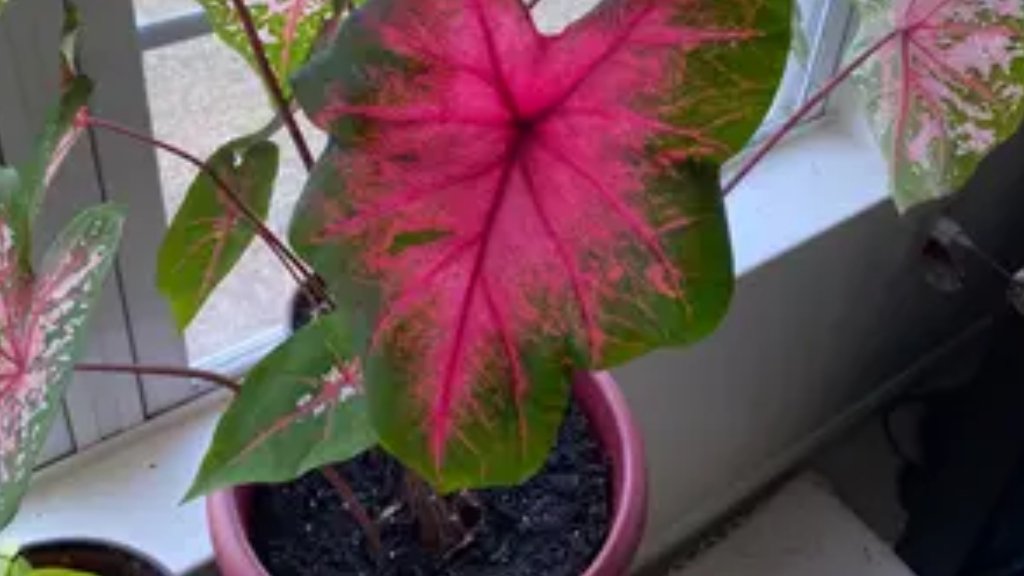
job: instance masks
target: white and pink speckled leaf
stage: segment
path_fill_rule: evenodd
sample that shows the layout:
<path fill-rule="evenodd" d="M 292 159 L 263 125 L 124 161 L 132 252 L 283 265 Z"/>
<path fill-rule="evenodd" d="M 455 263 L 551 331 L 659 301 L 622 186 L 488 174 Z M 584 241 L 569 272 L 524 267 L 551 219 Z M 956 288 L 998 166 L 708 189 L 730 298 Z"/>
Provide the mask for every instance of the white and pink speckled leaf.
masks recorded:
<path fill-rule="evenodd" d="M 522 0 L 374 0 L 345 20 L 334 44 L 296 78 L 296 93 L 307 114 L 333 136 L 334 148 L 321 160 L 294 221 L 292 242 L 334 288 L 340 306 L 372 309 L 376 329 L 367 365 L 367 393 L 382 445 L 442 490 L 517 483 L 537 470 L 547 455 L 565 411 L 572 370 L 613 366 L 659 347 L 689 343 L 709 333 L 724 314 L 732 289 L 732 268 L 718 169 L 721 163 L 741 149 L 760 124 L 774 96 L 790 46 L 790 0 L 607 0 L 556 37 L 541 34 Z"/>
<path fill-rule="evenodd" d="M 1024 2 L 1020 0 L 856 0 L 862 21 L 859 33 L 850 54 L 857 54 L 895 30 L 896 34 L 853 76 L 868 107 L 871 123 L 890 162 L 891 192 L 900 209 L 953 193 L 965 183 L 988 152 L 1015 132 L 1024 117 Z"/>
<path fill-rule="evenodd" d="M 107 205 L 86 211 L 74 219 L 49 250 L 38 273 L 33 275 L 20 265 L 11 228 L 6 224 L 4 212 L 0 212 L 0 527 L 6 525 L 13 516 L 24 493 L 37 456 L 47 436 L 74 365 L 80 354 L 86 324 L 114 258 L 120 237 L 123 218 L 119 210 Z"/>

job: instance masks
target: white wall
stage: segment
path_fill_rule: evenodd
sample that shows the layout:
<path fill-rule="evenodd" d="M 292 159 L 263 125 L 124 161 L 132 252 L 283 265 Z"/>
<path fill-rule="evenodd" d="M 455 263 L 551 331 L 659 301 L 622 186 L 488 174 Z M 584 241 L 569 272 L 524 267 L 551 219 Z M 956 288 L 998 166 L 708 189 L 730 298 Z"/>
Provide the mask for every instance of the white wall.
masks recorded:
<path fill-rule="evenodd" d="M 969 292 L 953 296 L 939 294 L 923 282 L 917 256 L 931 208 L 901 219 L 890 204 L 882 203 L 740 277 L 731 311 L 720 330 L 708 340 L 689 349 L 659 352 L 614 371 L 632 406 L 646 438 L 652 483 L 649 524 L 640 563 L 649 563 L 733 503 L 744 487 L 756 481 L 794 446 L 936 346 L 962 332 L 999 299 L 1003 285 L 981 267 L 971 266 Z M 1020 190 L 1024 163 L 1024 138 L 991 157 L 963 195 L 952 203 L 951 211 L 983 246 L 1024 248 L 1020 214 L 1024 213 L 1024 190 Z M 1021 262 L 1003 253 L 1007 262 Z"/>

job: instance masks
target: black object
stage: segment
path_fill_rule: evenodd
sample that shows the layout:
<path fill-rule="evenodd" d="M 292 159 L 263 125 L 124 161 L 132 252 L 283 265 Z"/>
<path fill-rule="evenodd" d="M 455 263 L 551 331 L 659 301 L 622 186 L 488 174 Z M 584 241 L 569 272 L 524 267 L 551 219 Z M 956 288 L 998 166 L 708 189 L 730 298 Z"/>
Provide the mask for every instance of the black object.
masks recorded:
<path fill-rule="evenodd" d="M 575 576 L 584 572 L 604 544 L 611 520 L 611 470 L 599 442 L 591 435 L 585 415 L 574 406 L 563 424 L 558 442 L 541 473 L 522 485 L 509 488 L 473 491 L 480 513 L 469 544 L 441 558 L 421 546 L 416 521 L 406 507 L 396 511 L 382 527 L 382 552 L 377 560 L 368 552 L 363 532 L 342 506 L 341 500 L 320 474 L 312 473 L 292 483 L 257 488 L 254 492 L 250 541 L 267 570 L 275 576 L 320 576 L 347 574 L 402 576 Z M 381 511 L 400 502 L 403 474 L 401 466 L 387 454 L 374 450 L 338 467 L 373 517 L 380 517 Z"/>
<path fill-rule="evenodd" d="M 909 515 L 907 526 L 896 551 L 918 576 L 1024 576 L 1024 322 L 1018 314 L 1007 309 L 997 320 L 990 349 L 975 379 L 963 389 L 932 404 L 922 424 L 922 462 L 911 468 L 903 486 L 904 503 Z"/>
<path fill-rule="evenodd" d="M 296 292 L 292 299 L 290 324 L 293 332 L 297 331 L 311 322 L 323 308 L 323 302 L 313 301 L 309 293 L 306 289 L 301 289 Z"/>
<path fill-rule="evenodd" d="M 87 572 L 101 576 L 172 576 L 170 572 L 150 557 L 126 546 L 95 540 L 76 539 L 45 542 L 24 547 L 20 552 L 34 568 L 64 568 Z"/>

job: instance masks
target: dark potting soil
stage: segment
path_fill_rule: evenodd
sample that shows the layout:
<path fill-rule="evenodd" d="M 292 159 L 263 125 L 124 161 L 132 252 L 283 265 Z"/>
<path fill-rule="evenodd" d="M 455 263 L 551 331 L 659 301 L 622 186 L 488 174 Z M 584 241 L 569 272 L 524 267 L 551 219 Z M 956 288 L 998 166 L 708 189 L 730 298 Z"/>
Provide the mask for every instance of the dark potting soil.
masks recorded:
<path fill-rule="evenodd" d="M 254 492 L 254 522 L 250 537 L 256 552 L 272 576 L 350 576 L 579 576 L 589 565 L 605 541 L 611 519 L 611 469 L 581 410 L 572 406 L 560 432 L 558 442 L 541 473 L 518 487 L 474 491 L 479 511 L 469 544 L 440 557 L 421 547 L 416 521 L 406 505 L 381 526 L 382 552 L 377 560 L 369 551 L 364 533 L 349 513 L 343 509 L 341 499 L 320 473 L 312 473 L 290 484 L 263 487 Z M 339 467 L 373 518 L 398 501 L 403 491 L 403 471 L 396 461 L 380 451 L 373 451 Z"/>

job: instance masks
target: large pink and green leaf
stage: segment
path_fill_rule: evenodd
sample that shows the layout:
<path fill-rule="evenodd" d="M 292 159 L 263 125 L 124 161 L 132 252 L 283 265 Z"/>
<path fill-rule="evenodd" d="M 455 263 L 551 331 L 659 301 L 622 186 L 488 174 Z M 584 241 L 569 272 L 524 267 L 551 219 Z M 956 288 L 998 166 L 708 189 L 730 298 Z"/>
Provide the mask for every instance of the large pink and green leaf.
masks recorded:
<path fill-rule="evenodd" d="M 967 180 L 988 152 L 1015 132 L 1024 117 L 1024 4 L 1018 0 L 856 0 L 861 16 L 860 32 L 850 51 L 856 55 L 896 30 L 895 34 L 854 76 L 867 105 L 872 124 L 890 162 L 892 192 L 898 206 L 905 209 L 921 202 L 954 193 Z"/>
<path fill-rule="evenodd" d="M 255 232 L 210 175 L 203 170 L 197 175 L 165 236 L 158 255 L 157 286 L 170 303 L 173 316 L 179 328 L 185 329 L 220 282 L 230 273 L 254 238 Z M 275 143 L 257 138 L 243 138 L 228 143 L 213 154 L 206 163 L 234 193 L 260 218 L 266 219 L 279 165 L 278 149 Z"/>
<path fill-rule="evenodd" d="M 710 333 L 726 309 L 732 288 L 732 269 L 718 170 L 756 131 L 773 98 L 789 48 L 790 0 L 609 0 L 558 36 L 542 36 L 520 0 L 375 0 L 345 21 L 333 45 L 296 78 L 296 92 L 308 115 L 333 135 L 333 147 L 319 163 L 293 225 L 292 242 L 331 283 L 341 305 L 372 310 L 376 320 L 366 375 L 372 415 L 383 445 L 442 489 L 514 483 L 535 471 L 546 457 L 567 404 L 571 371 L 619 364 L 661 346 L 688 343 Z"/>
<path fill-rule="evenodd" d="M 99 207 L 85 212 L 76 217 L 50 248 L 38 272 L 33 274 L 21 266 L 12 230 L 6 223 L 6 213 L 0 211 L 0 528 L 10 521 L 26 488 L 33 466 L 50 428 L 74 365 L 80 354 L 86 325 L 114 258 L 121 231 L 122 215 L 112 207 Z"/>
<path fill-rule="evenodd" d="M 227 486 L 250 483 L 289 481 L 326 464 L 348 460 L 376 444 L 377 439 L 369 420 L 360 357 L 366 339 L 352 335 L 351 328 L 337 313 L 319 319 L 299 332 L 260 363 L 246 378 L 241 392 L 221 419 L 212 443 L 188 496 L 193 498 Z"/>
<path fill-rule="evenodd" d="M 249 8 L 256 27 L 259 31 L 271 66 L 286 95 L 291 94 L 287 79 L 307 61 L 325 28 L 332 22 L 336 13 L 334 0 L 247 0 L 246 4 Z M 232 0 L 196 0 L 204 9 L 218 37 L 246 59 L 251 65 L 255 65 L 255 59 L 242 25 L 234 9 Z"/>

